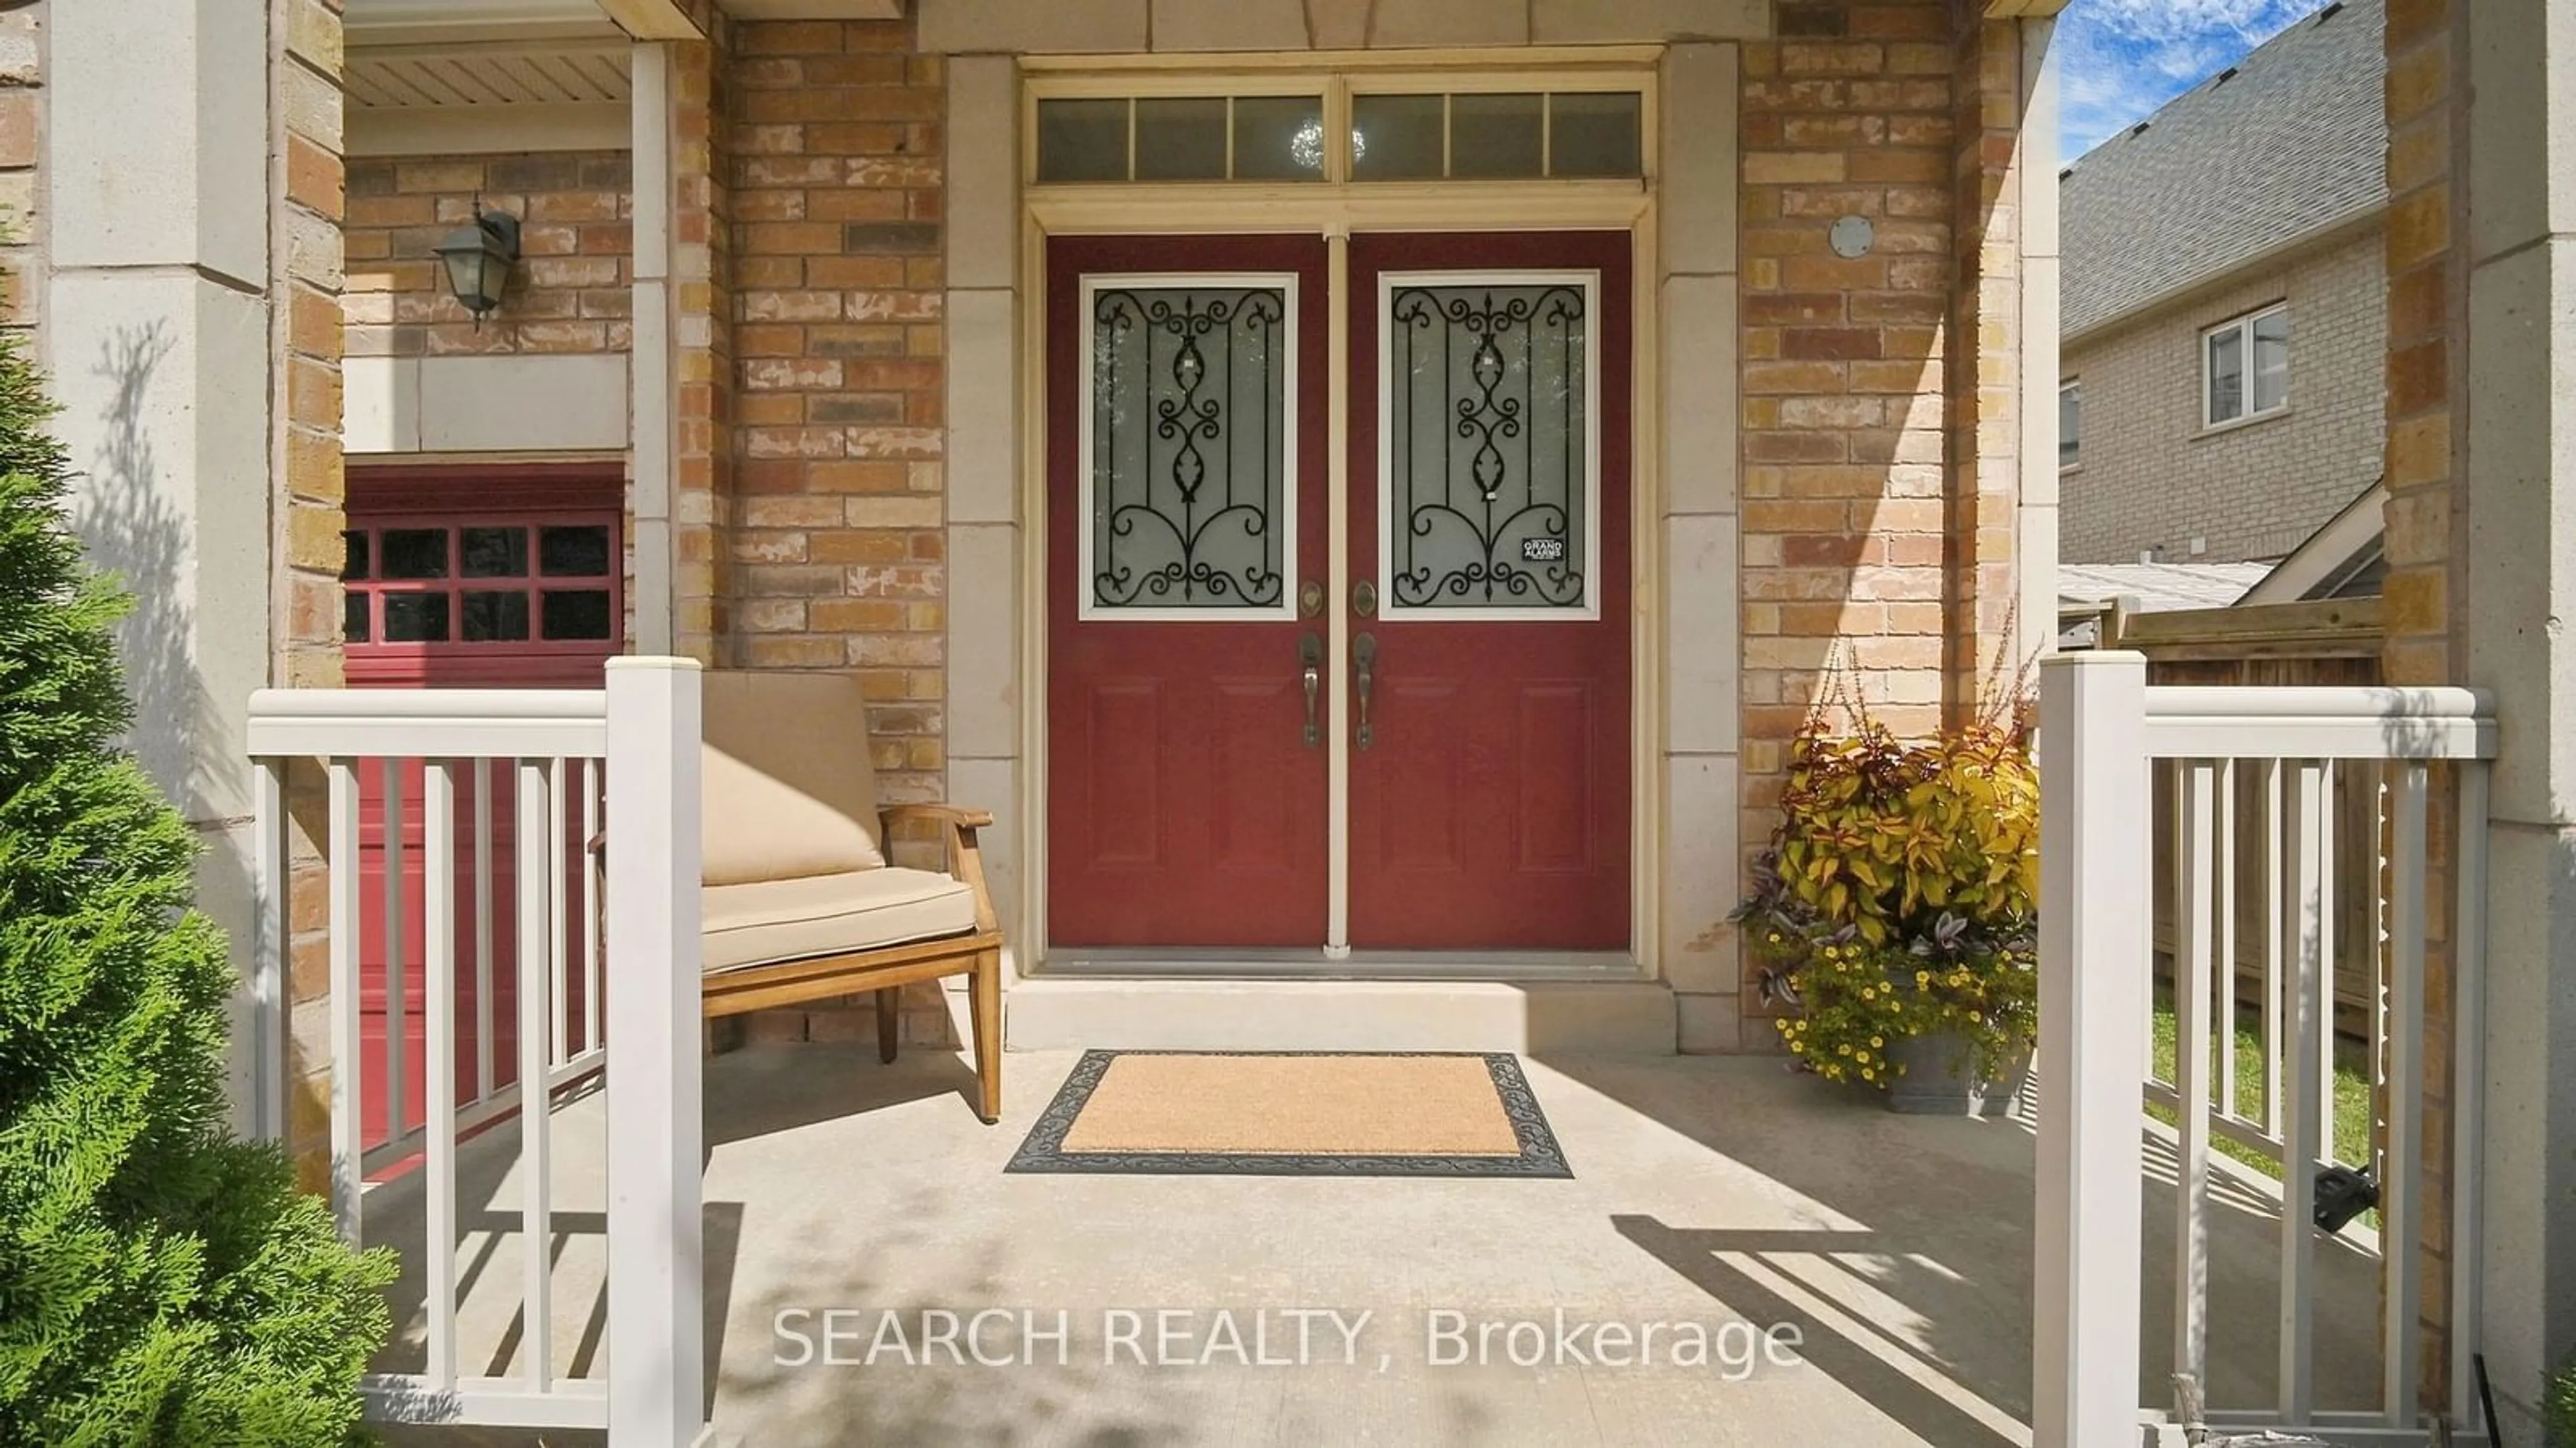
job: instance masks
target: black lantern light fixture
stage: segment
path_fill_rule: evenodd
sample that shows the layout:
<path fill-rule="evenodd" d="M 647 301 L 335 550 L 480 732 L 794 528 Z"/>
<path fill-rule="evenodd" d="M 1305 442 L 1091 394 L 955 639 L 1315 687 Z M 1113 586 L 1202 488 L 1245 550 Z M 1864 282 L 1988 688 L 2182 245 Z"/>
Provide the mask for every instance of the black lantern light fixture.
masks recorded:
<path fill-rule="evenodd" d="M 482 317 L 498 306 L 505 292 L 510 270 L 520 255 L 520 224 L 519 219 L 501 210 L 483 211 L 478 194 L 473 204 L 474 221 L 449 233 L 435 249 L 445 269 L 448 286 L 458 302 L 472 314 L 478 327 Z"/>

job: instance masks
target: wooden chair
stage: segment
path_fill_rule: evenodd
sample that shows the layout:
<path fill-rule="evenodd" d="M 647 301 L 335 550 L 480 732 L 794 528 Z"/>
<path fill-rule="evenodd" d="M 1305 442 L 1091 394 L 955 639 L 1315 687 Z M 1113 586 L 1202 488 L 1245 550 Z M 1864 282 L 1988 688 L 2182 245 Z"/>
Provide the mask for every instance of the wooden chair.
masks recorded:
<path fill-rule="evenodd" d="M 914 982 L 968 973 L 981 1118 L 991 1124 L 1000 1112 L 1000 931 L 982 869 L 976 831 L 992 822 L 989 813 L 942 804 L 879 803 L 861 685 L 853 675 L 814 671 L 718 670 L 704 674 L 703 878 L 704 1008 L 710 1018 L 873 991 L 882 1060 L 897 1057 L 900 988 Z M 894 826 L 912 818 L 936 821 L 945 833 L 946 874 L 888 865 L 884 843 Z"/>

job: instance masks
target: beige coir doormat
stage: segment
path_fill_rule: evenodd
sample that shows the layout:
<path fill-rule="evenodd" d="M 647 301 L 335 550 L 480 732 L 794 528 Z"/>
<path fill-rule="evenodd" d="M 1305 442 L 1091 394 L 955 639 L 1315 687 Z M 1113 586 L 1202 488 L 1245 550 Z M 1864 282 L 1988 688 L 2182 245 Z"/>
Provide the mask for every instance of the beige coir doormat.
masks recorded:
<path fill-rule="evenodd" d="M 1007 1168 L 1011 1172 L 1178 1174 L 1571 1177 L 1570 1169 L 1515 1058 L 1509 1054 L 1141 1052 L 1086 1052 Z"/>

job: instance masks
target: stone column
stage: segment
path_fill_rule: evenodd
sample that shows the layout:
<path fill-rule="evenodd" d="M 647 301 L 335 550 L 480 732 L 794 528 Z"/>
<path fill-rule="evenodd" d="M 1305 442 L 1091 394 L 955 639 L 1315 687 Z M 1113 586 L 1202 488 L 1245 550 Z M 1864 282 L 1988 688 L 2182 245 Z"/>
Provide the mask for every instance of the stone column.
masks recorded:
<path fill-rule="evenodd" d="M 1010 55 L 957 55 L 947 59 L 946 385 L 947 542 L 953 583 L 948 605 L 949 797 L 994 812 L 997 825 L 983 834 L 985 863 L 1007 936 L 1016 942 L 1039 939 L 1037 925 L 1021 911 L 1023 694 L 1020 679 L 1024 527 L 1021 506 L 1022 425 L 1018 86 L 1015 60 Z"/>
<path fill-rule="evenodd" d="M 131 0 L 131 4 L 51 6 L 50 102 L 43 159 L 51 216 L 44 349 L 64 410 L 57 427 L 84 473 L 76 518 L 97 562 L 120 572 L 139 603 L 123 635 L 129 680 L 139 706 L 132 742 L 139 758 L 206 838 L 199 897 L 245 957 L 251 940 L 248 860 L 249 772 L 241 752 L 249 693 L 272 682 L 336 682 L 338 534 L 339 14 L 322 0 L 269 0 L 257 24 L 218 0 Z"/>
<path fill-rule="evenodd" d="M 2468 448 L 2465 618 L 2470 683 L 2495 691 L 2502 727 L 2489 837 L 2482 1341 L 2510 1441 L 2534 1441 L 2541 1375 L 2576 1352 L 2576 642 L 2561 625 L 2576 610 L 2576 352 L 2576 6 L 2532 0 L 2453 0 L 2454 29 L 2476 19 L 2465 46 L 2468 137 L 2466 408 Z M 2389 579 L 2390 611 L 2400 604 L 2399 576 Z"/>
<path fill-rule="evenodd" d="M 1742 1045 L 1737 936 L 1722 925 L 1737 900 L 1740 769 L 1738 311 L 1739 102 L 1742 60 L 1736 44 L 1699 43 L 1672 46 L 1663 61 L 1657 300 L 1663 356 L 1655 410 L 1661 421 L 1661 565 L 1665 676 L 1660 723 L 1663 839 L 1658 950 L 1663 977 L 1677 995 L 1679 1046 L 1685 1051 L 1727 1051 Z"/>

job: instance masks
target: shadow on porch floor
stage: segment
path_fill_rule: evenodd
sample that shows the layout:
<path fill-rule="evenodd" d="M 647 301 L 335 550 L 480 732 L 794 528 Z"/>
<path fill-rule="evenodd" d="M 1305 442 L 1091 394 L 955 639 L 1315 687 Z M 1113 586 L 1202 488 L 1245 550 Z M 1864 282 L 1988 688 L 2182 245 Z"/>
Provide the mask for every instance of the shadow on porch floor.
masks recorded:
<path fill-rule="evenodd" d="M 1898 1118 L 1757 1058 L 1535 1057 L 1528 1073 L 1577 1173 L 1573 1181 L 1004 1176 L 1000 1169 L 1075 1059 L 1071 1053 L 1012 1054 L 1004 1123 L 980 1127 L 961 1096 L 971 1077 L 957 1060 L 922 1052 L 889 1069 L 856 1048 L 754 1048 L 708 1062 L 708 1294 L 715 1426 L 746 1445 L 1115 1445 L 1385 1442 L 1409 1444 L 2026 1445 L 2033 1139 L 2024 1123 Z M 2273 1355 L 2275 1208 L 2250 1184 L 2222 1191 L 2212 1243 L 2214 1403 L 2249 1406 L 2267 1392 Z M 461 1320 L 468 1365 L 502 1372 L 515 1357 L 519 1272 L 512 1132 L 488 1137 L 468 1175 L 463 1263 L 484 1259 Z M 2320 1251 L 2321 1404 L 2364 1406 L 2376 1379 L 2374 1260 L 2331 1243 Z M 557 1364 L 595 1373 L 602 1356 L 595 1217 L 556 1243 Z M 865 1356 L 891 1310 L 918 1358 L 923 1311 L 992 1309 L 980 1345 L 1009 1365 L 908 1365 L 886 1345 L 873 1366 L 798 1359 Z M 1705 1365 L 1673 1361 L 1686 1328 L 1663 1327 L 1654 1364 L 1605 1363 L 1595 1336 L 1560 1358 L 1552 1339 L 1557 1311 L 1571 1324 L 1698 1324 L 1713 1342 Z M 1229 1309 L 1250 1353 L 1256 1315 L 1268 1310 L 1269 1357 L 1298 1359 L 1292 1309 L 1372 1314 L 1350 1341 L 1317 1316 L 1295 1366 L 1189 1365 Z M 597 1099 L 559 1112 L 557 1200 L 597 1210 Z M 2150 1137 L 2147 1210 L 2150 1304 L 2167 1300 L 2153 1267 L 2170 1257 L 2171 1157 Z M 417 1208 L 392 1189 L 369 1200 L 369 1240 L 418 1244 Z M 536 1435 L 413 1430 L 395 1444 L 531 1445 Z M 1135 1313 L 1146 1364 L 1103 1361 L 1120 1310 Z M 1803 1346 L 1790 1366 L 1762 1360 L 1755 1331 L 1794 1326 Z M 1176 1308 L 1182 1337 L 1158 1346 L 1156 1310 Z M 2171 1333 L 2154 1307 L 2144 1328 L 2153 1360 Z M 1052 1329 L 1060 1311 L 1070 1332 L 1063 1348 L 1022 1328 Z M 1498 1323 L 1485 1364 L 1473 1361 L 1482 1323 Z M 397 1290 L 397 1319 L 417 1309 L 415 1282 Z M 418 1349 L 396 1344 L 385 1366 L 415 1366 Z M 824 1311 L 844 1335 L 826 1353 Z M 2162 1401 L 2160 1361 L 2141 1375 Z M 597 1440 L 554 1431 L 554 1448 Z"/>

